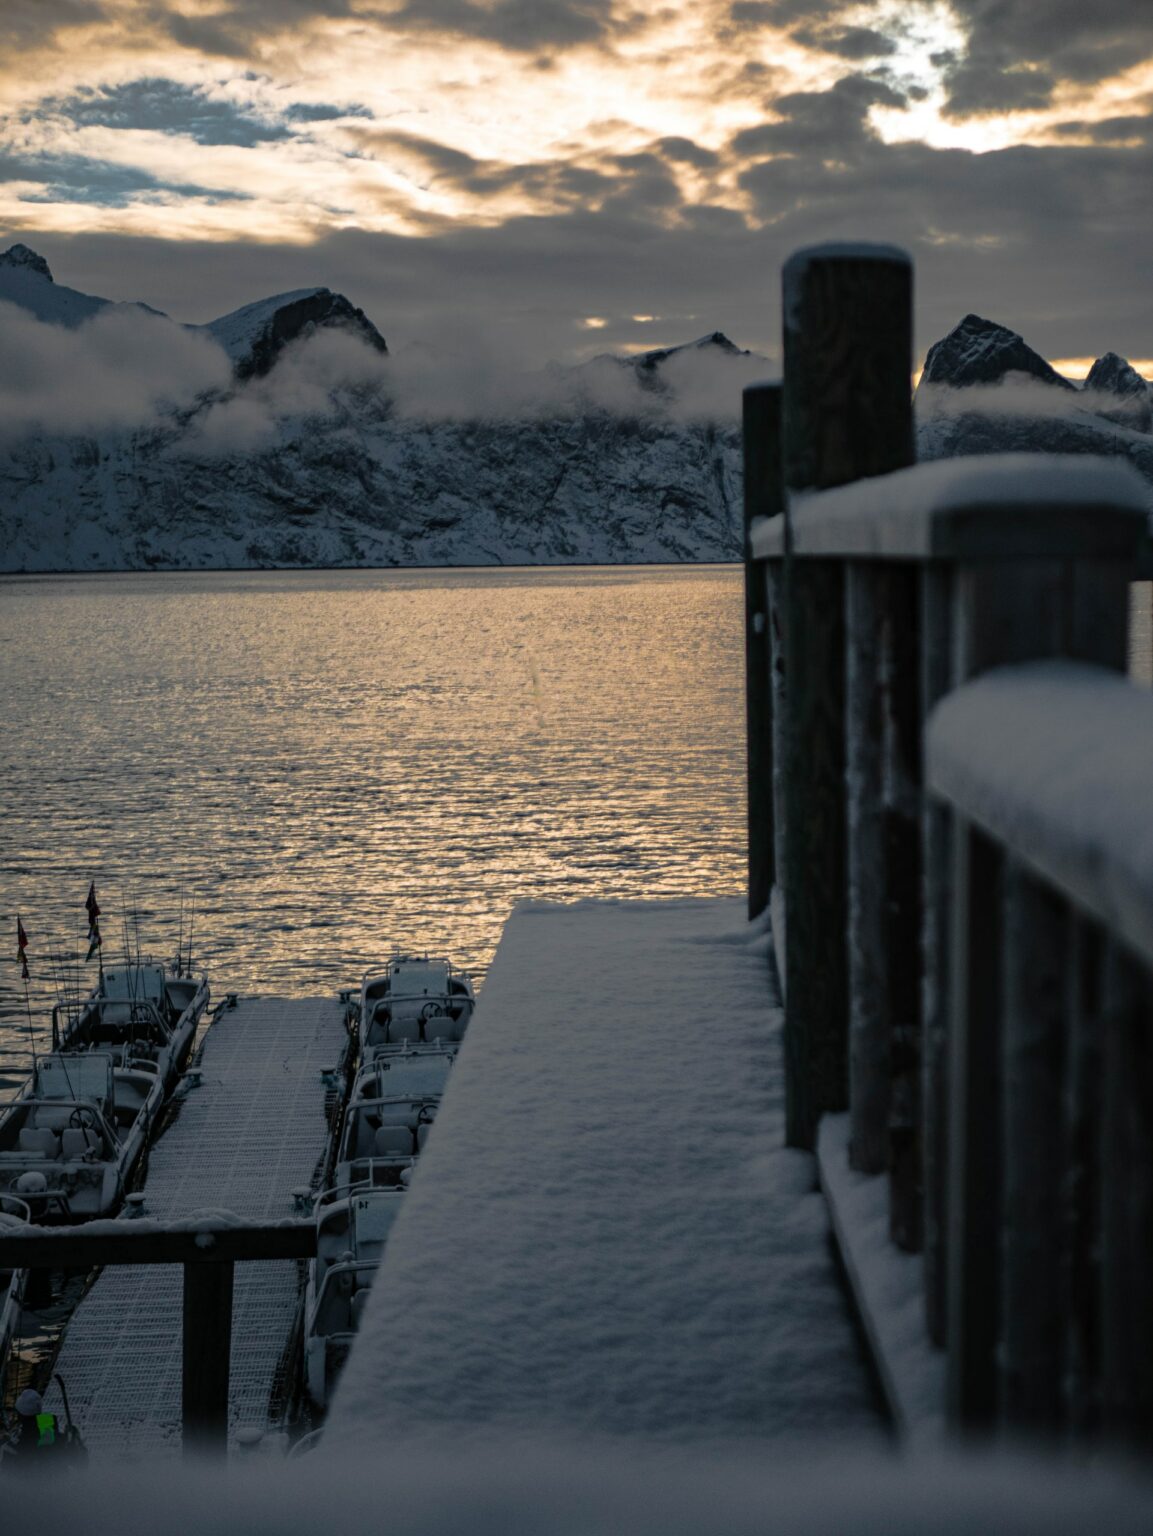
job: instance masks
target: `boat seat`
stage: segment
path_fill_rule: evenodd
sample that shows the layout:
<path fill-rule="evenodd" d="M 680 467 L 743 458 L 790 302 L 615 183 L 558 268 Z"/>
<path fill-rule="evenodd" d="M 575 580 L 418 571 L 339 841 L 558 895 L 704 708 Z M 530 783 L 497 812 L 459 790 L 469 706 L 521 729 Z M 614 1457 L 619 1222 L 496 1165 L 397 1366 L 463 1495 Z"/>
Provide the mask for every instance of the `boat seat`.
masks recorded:
<path fill-rule="evenodd" d="M 35 1110 L 34 1125 L 36 1129 L 60 1132 L 68 1126 L 72 1111 L 68 1109 L 54 1108 L 44 1106 Z"/>
<path fill-rule="evenodd" d="M 23 1128 L 19 1131 L 18 1144 L 20 1152 L 30 1153 L 47 1158 L 57 1158 L 60 1153 L 60 1139 L 57 1133 L 50 1129 Z"/>
<path fill-rule="evenodd" d="M 74 1160 L 82 1158 L 90 1151 L 98 1149 L 100 1142 L 98 1137 L 92 1132 L 83 1128 L 66 1128 L 61 1133 L 61 1155 L 67 1160 Z"/>
<path fill-rule="evenodd" d="M 117 1026 L 131 1023 L 133 1010 L 131 1002 L 111 1002 L 105 1004 L 100 1011 L 100 1021 L 104 1024 Z"/>
<path fill-rule="evenodd" d="M 411 1130 L 407 1126 L 397 1125 L 389 1125 L 378 1128 L 375 1138 L 375 1155 L 380 1156 L 411 1156 L 413 1152 L 413 1138 Z"/>
<path fill-rule="evenodd" d="M 421 1022 L 418 1016 L 400 1019 L 392 1019 L 388 1026 L 387 1039 L 390 1044 L 404 1041 L 419 1042 L 421 1038 Z"/>
<path fill-rule="evenodd" d="M 422 1151 L 432 1128 L 432 1122 L 420 1122 L 416 1128 L 416 1136 L 417 1152 Z"/>

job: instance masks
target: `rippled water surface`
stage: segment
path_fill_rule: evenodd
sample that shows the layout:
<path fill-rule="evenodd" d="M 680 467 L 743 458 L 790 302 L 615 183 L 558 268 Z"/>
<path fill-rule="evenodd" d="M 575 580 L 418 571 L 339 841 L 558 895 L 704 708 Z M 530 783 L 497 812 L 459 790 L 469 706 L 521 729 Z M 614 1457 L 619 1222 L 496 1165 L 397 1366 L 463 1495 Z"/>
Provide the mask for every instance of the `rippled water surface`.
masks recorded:
<path fill-rule="evenodd" d="M 0 1014 L 9 1051 L 26 1045 L 25 1001 L 16 962 L 15 914 L 29 932 L 33 1015 L 38 1030 L 85 937 L 83 902 L 90 878 L 97 880 L 108 957 L 123 957 L 125 912 L 138 912 L 143 947 L 167 954 L 176 949 L 180 906 L 195 907 L 192 944 L 218 995 L 227 990 L 313 994 L 348 984 L 397 945 L 431 947 L 470 966 L 488 963 L 512 904 L 521 898 L 654 897 L 738 892 L 744 875 L 743 717 L 740 571 L 727 568 L 473 572 L 222 573 L 2 580 L 0 634 L 5 703 L 0 749 Z"/>

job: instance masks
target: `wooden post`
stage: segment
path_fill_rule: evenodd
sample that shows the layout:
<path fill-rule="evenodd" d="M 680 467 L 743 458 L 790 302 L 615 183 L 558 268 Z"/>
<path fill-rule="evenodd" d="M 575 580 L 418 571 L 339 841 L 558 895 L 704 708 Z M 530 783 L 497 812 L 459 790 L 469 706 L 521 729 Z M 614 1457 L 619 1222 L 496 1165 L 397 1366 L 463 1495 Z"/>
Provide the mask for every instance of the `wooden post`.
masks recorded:
<path fill-rule="evenodd" d="M 785 728 L 786 724 L 784 627 L 787 618 L 784 589 L 784 560 L 773 559 L 766 562 L 770 656 L 770 684 L 772 700 L 774 834 L 775 874 L 778 903 L 774 910 L 775 921 L 783 915 L 783 895 L 788 854 L 787 822 L 784 799 L 785 781 Z M 774 945 L 783 963 L 784 950 L 774 932 Z M 783 986 L 784 965 L 779 966 Z"/>
<path fill-rule="evenodd" d="M 921 621 L 918 570 L 903 563 L 885 568 L 883 644 L 884 717 L 884 843 L 882 907 L 891 1082 L 889 1109 L 890 1233 L 895 1245 L 909 1253 L 920 1250 L 923 1235 L 922 1198 L 921 1016 L 923 901 L 922 878 L 922 745 L 924 722 L 921 699 Z"/>
<path fill-rule="evenodd" d="M 1100 1282 L 1100 1170 L 1102 1112 L 1101 1094 L 1103 938 L 1099 927 L 1083 917 L 1073 923 L 1068 976 L 1066 1063 L 1062 1119 L 1064 1180 L 1062 1214 L 1061 1313 L 1065 1320 L 1063 1397 L 1065 1422 L 1070 1442 L 1083 1447 L 1094 1442 L 1099 1434 L 1101 1401 Z"/>
<path fill-rule="evenodd" d="M 1054 1439 L 1062 1421 L 1063 1355 L 1062 1276 L 1063 1108 L 1071 918 L 1067 904 L 1054 890 L 1010 863 L 1005 870 L 1004 978 L 1001 1133 L 1003 1151 L 1002 1268 L 1000 1292 L 999 1415 L 1003 1427 L 1012 1434 Z"/>
<path fill-rule="evenodd" d="M 885 572 L 881 565 L 852 563 L 846 569 L 846 789 L 848 820 L 849 1047 L 850 1165 L 860 1173 L 877 1174 L 888 1171 L 891 1058 L 883 904 L 874 893 L 884 885 L 885 856 L 884 791 L 885 700 L 882 670 Z"/>
<path fill-rule="evenodd" d="M 189 1262 L 183 1266 L 183 1376 L 182 1385 L 183 1447 L 185 1455 L 225 1456 L 227 1451 L 228 1408 L 234 1267 L 232 1262 Z"/>
<path fill-rule="evenodd" d="M 948 809 L 939 802 L 927 800 L 922 809 L 922 989 L 921 1008 L 922 1062 L 921 1109 L 922 1119 L 923 1201 L 922 1210 L 926 1324 L 930 1340 L 939 1347 L 945 1346 L 947 1250 L 946 1187 L 948 1152 L 948 1015 L 951 986 L 948 961 L 949 934 L 951 821 Z M 925 719 L 931 708 L 952 686 L 953 572 L 948 566 L 928 566 L 921 575 L 921 714 Z"/>
<path fill-rule="evenodd" d="M 785 800 L 789 842 L 784 891 L 788 922 L 786 972 L 787 1139 L 790 1145 L 812 1148 L 821 1113 L 844 1108 L 847 1101 L 849 995 L 847 917 L 844 580 L 840 562 L 789 558 L 787 575 Z M 905 467 L 913 461 L 911 386 L 911 266 L 905 254 L 881 247 L 820 247 L 796 253 L 783 272 L 784 353 L 783 464 L 786 493 L 828 488 Z M 803 518 L 803 506 L 790 499 L 789 512 Z"/>
<path fill-rule="evenodd" d="M 999 1266 L 1001 1173 L 998 1046 L 1000 1035 L 1001 854 L 991 841 L 954 816 L 951 870 L 953 920 L 950 942 L 950 966 L 952 990 L 949 1073 L 948 1256 L 946 1405 L 948 1422 L 954 1431 L 969 1434 L 991 1431 L 997 1400 L 996 1351 L 999 1333 Z"/>
<path fill-rule="evenodd" d="M 1105 966 L 1104 1097 L 1102 1163 L 1102 1426 L 1112 1445 L 1147 1452 L 1153 1447 L 1153 1216 L 1153 990 L 1148 972 L 1115 943 L 1107 944 Z"/>
<path fill-rule="evenodd" d="M 771 642 L 769 630 L 769 602 L 765 562 L 752 560 L 748 531 L 755 518 L 777 515 L 783 508 L 780 460 L 781 386 L 775 382 L 750 385 L 743 392 L 744 521 L 745 543 L 745 618 L 748 864 L 748 915 L 751 920 L 766 910 L 776 875 L 774 833 L 773 702 L 771 680 Z"/>

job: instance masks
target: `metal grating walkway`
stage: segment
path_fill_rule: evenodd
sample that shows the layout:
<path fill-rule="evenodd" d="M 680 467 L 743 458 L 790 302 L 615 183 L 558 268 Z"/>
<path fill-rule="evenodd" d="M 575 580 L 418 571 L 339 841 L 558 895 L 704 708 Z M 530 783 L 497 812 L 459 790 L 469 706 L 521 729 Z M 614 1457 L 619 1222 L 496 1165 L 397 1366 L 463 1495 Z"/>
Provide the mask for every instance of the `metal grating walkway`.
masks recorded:
<path fill-rule="evenodd" d="M 293 1189 L 310 1183 L 325 1145 L 324 1091 L 319 1072 L 336 1061 L 344 1040 L 343 1009 L 335 999 L 260 998 L 242 999 L 234 1010 L 221 1014 L 206 1033 L 201 1050 L 202 1083 L 183 1100 L 177 1120 L 153 1148 L 145 1187 L 147 1216 L 173 1221 L 206 1211 L 226 1211 L 247 1219 L 273 1220 L 293 1215 Z M 181 1432 L 182 1270 L 178 1265 L 107 1269 L 86 1297 L 68 1327 L 57 1367 L 67 1387 L 73 1412 L 95 1459 L 179 1453 Z M 273 1384 L 289 1341 L 298 1297 L 297 1264 L 269 1262 L 236 1265 L 230 1401 L 230 1426 L 266 1425 Z"/>

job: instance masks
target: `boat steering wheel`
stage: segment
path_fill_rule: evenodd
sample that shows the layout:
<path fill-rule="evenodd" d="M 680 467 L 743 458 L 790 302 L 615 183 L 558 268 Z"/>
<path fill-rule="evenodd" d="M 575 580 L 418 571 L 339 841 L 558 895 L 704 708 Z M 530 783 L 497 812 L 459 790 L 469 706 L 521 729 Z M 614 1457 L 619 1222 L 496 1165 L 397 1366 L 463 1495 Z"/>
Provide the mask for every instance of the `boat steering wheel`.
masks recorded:
<path fill-rule="evenodd" d="M 430 1001 L 423 1006 L 421 1013 L 421 1019 L 426 1022 L 434 1018 L 442 1015 L 441 1007 L 438 1003 Z"/>
<path fill-rule="evenodd" d="M 73 1129 L 82 1129 L 86 1131 L 95 1131 L 97 1127 L 95 1112 L 89 1108 L 78 1107 L 71 1112 L 69 1119 L 69 1127 Z"/>

